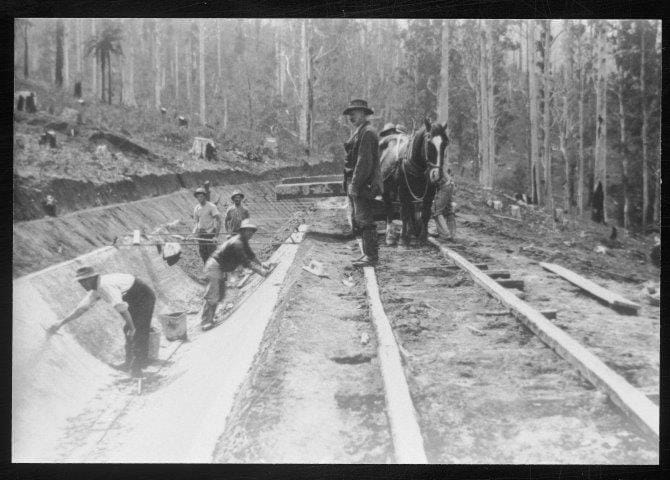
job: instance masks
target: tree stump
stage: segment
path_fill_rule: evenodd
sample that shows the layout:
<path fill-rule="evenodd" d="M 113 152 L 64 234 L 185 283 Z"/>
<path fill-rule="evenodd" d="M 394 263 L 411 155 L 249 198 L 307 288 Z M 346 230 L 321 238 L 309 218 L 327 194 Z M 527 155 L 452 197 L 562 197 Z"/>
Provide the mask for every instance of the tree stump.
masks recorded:
<path fill-rule="evenodd" d="M 56 148 L 57 146 L 56 137 L 56 133 L 52 130 L 48 130 L 41 135 L 38 143 L 41 145 L 47 144 L 52 148 Z"/>
<path fill-rule="evenodd" d="M 75 83 L 74 88 L 74 96 L 77 98 L 81 98 L 82 94 L 82 86 L 80 81 L 79 81 Z"/>
<path fill-rule="evenodd" d="M 23 111 L 24 105 L 24 97 L 19 95 L 17 105 L 17 110 L 19 111 Z"/>
<path fill-rule="evenodd" d="M 559 208 L 556 208 L 554 214 L 554 220 L 559 223 L 563 225 L 565 217 L 563 209 Z"/>
<path fill-rule="evenodd" d="M 178 122 L 178 126 L 188 126 L 188 120 L 182 116 L 178 116 L 177 118 Z"/>
<path fill-rule="evenodd" d="M 494 200 L 493 203 L 493 209 L 497 211 L 502 211 L 503 206 L 502 202 L 498 200 Z"/>
<path fill-rule="evenodd" d="M 211 159 L 206 155 L 208 155 L 207 150 L 209 145 L 210 151 L 210 155 L 214 155 L 213 154 L 215 150 L 215 145 L 213 140 L 207 138 L 199 137 L 195 137 L 193 145 L 189 152 L 190 153 L 197 158 L 204 158 Z"/>

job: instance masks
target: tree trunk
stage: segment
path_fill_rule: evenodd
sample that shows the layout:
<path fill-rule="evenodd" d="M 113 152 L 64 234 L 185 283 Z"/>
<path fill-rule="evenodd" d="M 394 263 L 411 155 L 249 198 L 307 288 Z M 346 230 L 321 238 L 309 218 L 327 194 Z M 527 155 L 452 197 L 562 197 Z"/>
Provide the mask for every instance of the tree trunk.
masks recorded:
<path fill-rule="evenodd" d="M 628 188 L 628 154 L 626 134 L 626 128 L 624 102 L 624 87 L 623 70 L 621 68 L 617 69 L 618 77 L 618 87 L 619 125 L 619 150 L 621 158 L 623 201 L 623 226 L 626 230 L 630 228 L 630 204 Z"/>
<path fill-rule="evenodd" d="M 160 30 L 160 20 L 154 20 L 154 40 L 153 44 L 154 52 L 154 106 L 156 110 L 159 110 L 161 106 L 161 87 L 160 83 L 161 61 L 160 49 L 161 45 Z"/>
<path fill-rule="evenodd" d="M 450 19 L 442 19 L 441 44 L 441 56 L 440 79 L 440 85 L 438 101 L 438 120 L 445 125 L 448 125 L 449 115 L 449 62 L 450 40 Z"/>
<path fill-rule="evenodd" d="M 98 60 L 95 55 L 92 56 L 91 83 L 91 94 L 94 99 L 97 95 L 98 89 L 97 74 L 98 70 L 98 66 L 97 62 Z M 91 34 L 93 38 L 96 36 L 96 21 L 93 17 L 91 20 Z"/>
<path fill-rule="evenodd" d="M 112 101 L 112 76 L 111 55 L 109 51 L 107 52 L 108 80 L 107 84 L 108 92 L 108 104 L 111 105 Z"/>
<path fill-rule="evenodd" d="M 83 19 L 79 18 L 75 20 L 75 44 L 76 66 L 76 82 L 82 82 L 82 20 Z"/>
<path fill-rule="evenodd" d="M 300 98 L 301 107 L 300 112 L 299 141 L 305 148 L 309 148 L 309 138 L 310 134 L 309 129 L 310 124 L 309 99 L 310 58 L 309 49 L 307 19 L 302 19 L 301 24 L 301 53 L 300 62 L 301 66 L 300 75 L 300 83 L 301 87 Z"/>
<path fill-rule="evenodd" d="M 29 50 L 28 31 L 29 27 L 27 23 L 24 26 L 24 73 L 24 78 L 29 79 Z"/>
<path fill-rule="evenodd" d="M 582 38 L 580 38 L 577 43 L 578 47 L 579 67 L 579 89 L 578 111 L 579 148 L 579 154 L 577 194 L 577 199 L 578 209 L 580 216 L 583 215 L 584 205 L 584 164 L 585 160 L 584 155 L 584 110 L 585 84 L 584 79 L 585 73 L 584 71 L 585 67 L 582 55 Z"/>
<path fill-rule="evenodd" d="M 227 130 L 228 126 L 228 96 L 227 93 L 224 99 L 224 105 L 223 124 L 223 128 L 224 132 Z"/>
<path fill-rule="evenodd" d="M 101 74 L 100 84 L 101 94 L 101 100 L 103 104 L 105 101 L 105 71 L 106 73 L 105 56 L 101 52 L 100 56 Z"/>
<path fill-rule="evenodd" d="M 62 87 L 63 83 L 63 39 L 64 33 L 63 28 L 63 24 L 62 20 L 58 20 L 56 26 L 56 49 L 55 72 L 55 83 L 57 87 Z"/>
<path fill-rule="evenodd" d="M 490 174 L 488 127 L 488 94 L 486 65 L 486 46 L 484 29 L 482 23 L 486 20 L 480 20 L 478 31 L 479 45 L 479 76 L 481 107 L 481 124 L 480 128 L 481 134 L 481 150 L 480 154 L 481 160 L 481 166 L 479 182 L 484 186 L 488 186 Z"/>
<path fill-rule="evenodd" d="M 186 90 L 187 106 L 187 110 L 190 114 L 191 104 L 191 97 L 192 99 L 191 91 L 192 65 L 192 38 L 191 33 L 189 27 L 188 38 L 186 48 L 186 74 Z"/>
<path fill-rule="evenodd" d="M 603 24 L 599 23 L 597 29 L 597 72 L 596 95 L 596 137 L 595 154 L 594 177 L 594 192 L 601 190 L 602 194 L 601 205 L 599 195 L 596 203 L 593 207 L 596 214 L 593 221 L 606 223 L 607 217 L 606 213 L 607 197 L 606 173 L 607 133 L 607 123 L 606 108 L 607 104 L 606 63 L 606 54 L 605 50 L 606 46 L 605 32 Z"/>
<path fill-rule="evenodd" d="M 65 19 L 63 22 L 63 87 L 65 91 L 69 93 L 70 85 L 69 50 L 69 46 L 70 32 L 69 25 L 70 19 Z"/>
<path fill-rule="evenodd" d="M 551 115 L 550 101 L 551 79 L 550 75 L 551 65 L 551 54 L 550 21 L 545 19 L 544 32 L 544 70 L 543 87 L 544 93 L 543 130 L 543 152 L 544 162 L 543 160 L 545 183 L 545 202 L 553 217 L 554 207 L 552 173 L 552 159 L 550 141 Z"/>
<path fill-rule="evenodd" d="M 496 149 L 495 138 L 495 120 L 494 97 L 493 59 L 492 24 L 493 20 L 486 20 L 486 58 L 487 70 L 487 112 L 488 120 L 487 124 L 488 134 L 487 132 L 488 146 L 487 148 L 489 165 L 488 174 L 488 181 L 487 186 L 493 188 L 493 179 L 495 175 L 495 153 Z"/>
<path fill-rule="evenodd" d="M 133 107 L 137 106 L 134 89 L 134 69 L 135 53 L 136 29 L 135 20 L 131 19 L 126 21 L 127 29 L 127 41 L 124 47 L 125 58 L 123 59 L 122 78 L 122 88 L 121 93 L 122 103 L 127 106 Z"/>
<path fill-rule="evenodd" d="M 222 83 L 223 79 L 222 70 L 221 34 L 222 33 L 221 26 L 222 19 L 216 19 L 216 25 L 217 59 L 217 81 L 216 90 L 217 94 L 220 94 L 222 87 Z"/>
<path fill-rule="evenodd" d="M 540 203 L 542 195 L 540 189 L 540 175 L 538 161 L 539 157 L 538 132 L 538 106 L 537 99 L 538 101 L 536 70 L 537 70 L 536 59 L 535 34 L 535 25 L 533 19 L 527 20 L 528 30 L 528 35 L 527 40 L 528 50 L 529 100 L 530 132 L 531 154 L 531 164 L 532 190 L 531 195 L 534 202 Z"/>
<path fill-rule="evenodd" d="M 180 42 L 178 38 L 175 38 L 174 51 L 174 66 L 175 74 L 174 72 L 175 92 L 175 104 L 179 106 L 179 97 L 180 93 L 179 84 L 179 44 Z M 177 35 L 174 36 L 177 37 Z"/>
<path fill-rule="evenodd" d="M 641 60 L 640 83 L 642 114 L 642 126 L 641 130 L 642 152 L 642 170 L 643 192 L 642 225 L 642 230 L 646 231 L 647 225 L 649 206 L 648 149 L 648 141 L 647 137 L 648 123 L 648 115 L 646 91 L 646 80 L 645 76 L 646 70 L 645 64 L 646 60 L 645 29 L 641 27 Z M 640 24 L 643 24 L 644 20 L 640 20 Z"/>
<path fill-rule="evenodd" d="M 571 136 L 571 130 L 572 124 L 569 105 L 570 93 L 572 91 L 573 63 L 572 38 L 570 32 L 570 26 L 569 22 L 566 18 L 563 22 L 563 49 L 563 59 L 565 63 L 563 67 L 563 96 L 562 127 L 560 130 L 560 147 L 564 162 L 564 198 L 563 207 L 565 212 L 571 211 L 572 202 L 570 184 L 571 186 L 570 171 L 570 160 L 567 145 Z"/>
<path fill-rule="evenodd" d="M 206 103 L 205 80 L 205 65 L 204 24 L 204 20 L 200 19 L 198 23 L 199 37 L 199 103 L 200 121 L 201 125 L 206 125 Z"/>

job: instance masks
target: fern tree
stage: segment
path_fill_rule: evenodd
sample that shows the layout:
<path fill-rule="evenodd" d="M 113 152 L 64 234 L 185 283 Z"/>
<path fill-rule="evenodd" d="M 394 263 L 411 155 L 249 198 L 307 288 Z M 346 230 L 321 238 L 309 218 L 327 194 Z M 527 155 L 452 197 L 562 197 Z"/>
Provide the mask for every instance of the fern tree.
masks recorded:
<path fill-rule="evenodd" d="M 107 103 L 111 105 L 112 97 L 111 66 L 111 56 L 114 55 L 118 56 L 123 54 L 121 45 L 122 35 L 122 31 L 120 27 L 107 23 L 100 31 L 97 35 L 88 40 L 86 48 L 86 56 L 94 55 L 101 70 L 101 99 L 105 103 L 105 81 L 107 82 Z M 107 73 L 107 78 L 105 79 L 105 73 Z"/>

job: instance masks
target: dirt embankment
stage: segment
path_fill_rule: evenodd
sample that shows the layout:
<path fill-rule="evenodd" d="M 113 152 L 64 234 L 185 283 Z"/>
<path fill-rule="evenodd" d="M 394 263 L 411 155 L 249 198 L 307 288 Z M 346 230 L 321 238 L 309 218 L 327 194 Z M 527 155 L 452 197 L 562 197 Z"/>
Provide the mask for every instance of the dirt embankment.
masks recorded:
<path fill-rule="evenodd" d="M 317 175 L 339 172 L 341 168 L 340 162 L 325 162 L 312 165 L 294 166 L 273 169 L 260 173 L 253 173 L 237 168 L 215 169 L 177 173 L 138 175 L 128 176 L 126 180 L 109 183 L 101 183 L 63 178 L 53 178 L 42 188 L 36 188 L 29 178 L 14 175 L 13 211 L 15 222 L 41 218 L 45 216 L 41 203 L 46 195 L 52 195 L 58 203 L 58 213 L 63 214 L 99 206 L 131 201 L 168 194 L 183 188 L 194 188 L 208 180 L 214 185 L 231 185 L 277 179 L 288 176 Z"/>

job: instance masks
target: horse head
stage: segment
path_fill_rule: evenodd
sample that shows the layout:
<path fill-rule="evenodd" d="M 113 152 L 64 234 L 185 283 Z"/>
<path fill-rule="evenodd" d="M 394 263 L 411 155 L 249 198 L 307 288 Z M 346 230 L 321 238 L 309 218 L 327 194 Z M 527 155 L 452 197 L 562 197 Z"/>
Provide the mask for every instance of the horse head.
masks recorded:
<path fill-rule="evenodd" d="M 444 154 L 446 148 L 449 143 L 449 139 L 446 132 L 446 123 L 444 126 L 439 123 L 435 123 L 431 124 L 428 118 L 424 118 L 424 144 L 423 148 L 426 165 L 431 183 L 436 184 L 441 179 L 443 174 Z"/>

